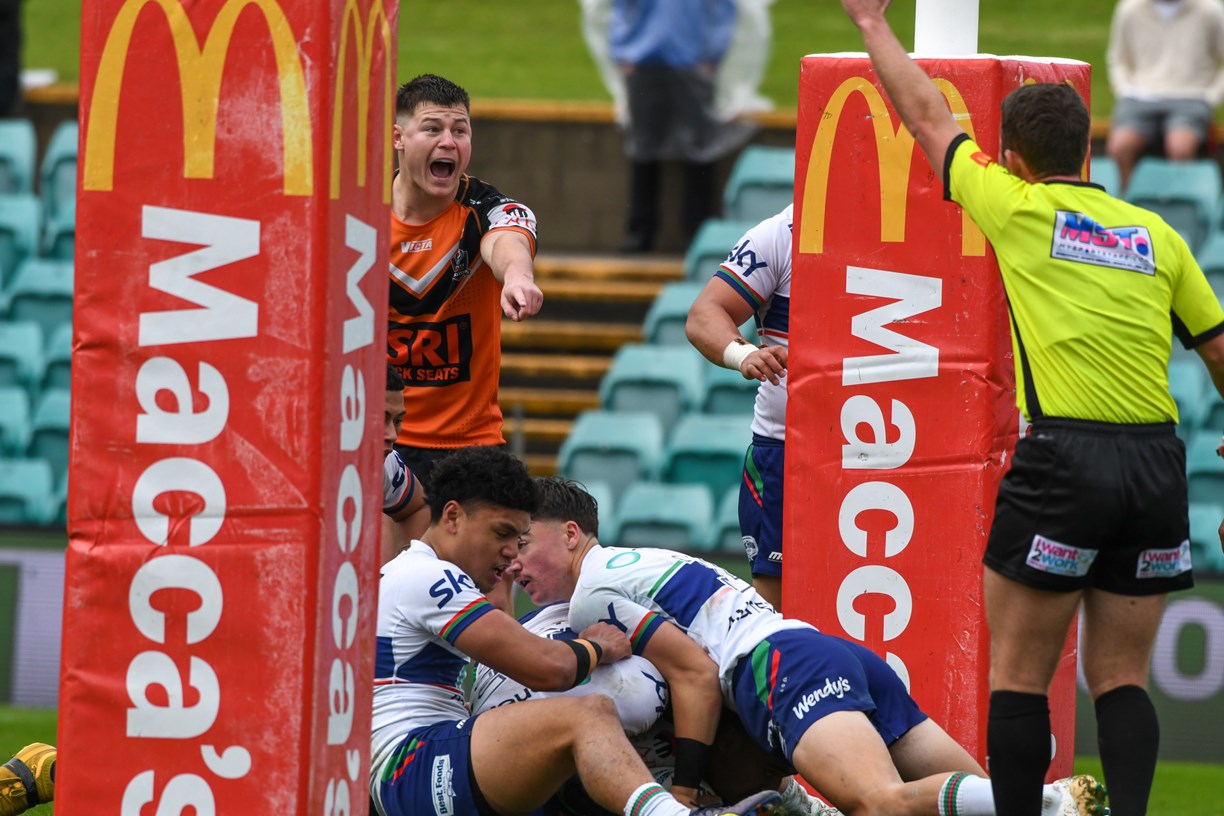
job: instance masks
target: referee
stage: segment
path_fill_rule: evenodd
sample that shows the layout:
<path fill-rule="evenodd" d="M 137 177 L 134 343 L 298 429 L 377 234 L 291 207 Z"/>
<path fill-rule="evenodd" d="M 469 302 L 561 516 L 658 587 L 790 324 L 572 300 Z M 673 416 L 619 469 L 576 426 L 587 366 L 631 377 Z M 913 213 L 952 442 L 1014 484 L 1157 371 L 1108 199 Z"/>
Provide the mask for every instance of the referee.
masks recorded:
<path fill-rule="evenodd" d="M 1095 705 L 1100 755 L 1114 816 L 1144 814 L 1156 764 L 1160 728 L 1146 689 L 1148 663 L 1168 591 L 1191 587 L 1184 446 L 1173 432 L 1178 413 L 1166 387 L 1171 335 L 1201 355 L 1219 392 L 1224 393 L 1224 312 L 1184 241 L 1162 219 L 1079 180 L 1089 141 L 1089 117 L 1076 91 L 1061 83 L 1019 87 L 1002 102 L 1001 164 L 985 154 L 955 123 L 934 83 L 908 57 L 883 17 L 889 0 L 843 0 L 886 91 L 933 166 L 942 170 L 946 196 L 967 210 L 995 248 L 1009 304 L 1019 408 L 1032 422 L 1032 434 L 1018 442 L 1011 467 L 1001 484 L 985 556 L 984 599 L 991 636 L 988 755 L 998 816 L 1037 816 L 1041 811 L 1041 786 L 1050 758 L 1048 690 L 1070 625 L 1082 603 L 1085 623 L 1080 646 L 1085 677 Z"/>

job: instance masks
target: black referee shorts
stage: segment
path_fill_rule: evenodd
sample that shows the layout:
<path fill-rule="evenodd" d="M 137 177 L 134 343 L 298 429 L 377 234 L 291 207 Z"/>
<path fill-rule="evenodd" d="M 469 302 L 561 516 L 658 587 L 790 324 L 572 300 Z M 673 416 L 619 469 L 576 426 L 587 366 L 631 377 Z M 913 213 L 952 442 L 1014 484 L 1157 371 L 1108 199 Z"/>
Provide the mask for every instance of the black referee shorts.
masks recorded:
<path fill-rule="evenodd" d="M 1030 435 L 1018 441 L 1011 467 L 1001 482 L 994 517 L 983 563 L 1000 574 L 1032 588 L 1065 592 L 1091 587 L 1126 595 L 1154 595 L 1192 587 L 1184 445 L 1171 424 L 1123 425 L 1046 417 L 1035 422 Z"/>

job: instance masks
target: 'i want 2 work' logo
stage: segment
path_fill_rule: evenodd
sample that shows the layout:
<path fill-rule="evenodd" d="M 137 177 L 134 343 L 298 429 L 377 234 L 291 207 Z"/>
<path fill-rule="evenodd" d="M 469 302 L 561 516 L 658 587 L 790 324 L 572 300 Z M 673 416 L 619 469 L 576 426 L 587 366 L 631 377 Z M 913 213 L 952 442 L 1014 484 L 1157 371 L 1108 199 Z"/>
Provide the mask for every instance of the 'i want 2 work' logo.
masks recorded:
<path fill-rule="evenodd" d="M 471 320 L 469 315 L 464 314 L 436 323 L 416 323 L 390 330 L 387 340 L 393 356 L 389 362 L 402 369 L 407 384 L 418 386 L 443 386 L 470 381 L 472 348 Z"/>

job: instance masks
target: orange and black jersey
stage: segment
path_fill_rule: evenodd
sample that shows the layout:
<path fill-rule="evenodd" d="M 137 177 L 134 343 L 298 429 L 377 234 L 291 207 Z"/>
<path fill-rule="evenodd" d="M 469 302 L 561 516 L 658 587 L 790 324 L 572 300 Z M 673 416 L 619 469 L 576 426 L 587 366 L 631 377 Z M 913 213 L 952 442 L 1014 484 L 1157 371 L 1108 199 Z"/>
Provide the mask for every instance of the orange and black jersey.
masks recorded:
<path fill-rule="evenodd" d="M 398 443 L 416 447 L 445 448 L 502 443 L 502 417 L 497 398 L 500 357 L 501 285 L 481 256 L 481 241 L 490 230 L 512 229 L 527 235 L 535 251 L 536 224 L 533 212 L 488 184 L 465 174 L 453 203 L 433 220 L 421 225 L 410 225 L 391 215 L 391 231 L 388 360 L 404 374 L 406 415 Z"/>

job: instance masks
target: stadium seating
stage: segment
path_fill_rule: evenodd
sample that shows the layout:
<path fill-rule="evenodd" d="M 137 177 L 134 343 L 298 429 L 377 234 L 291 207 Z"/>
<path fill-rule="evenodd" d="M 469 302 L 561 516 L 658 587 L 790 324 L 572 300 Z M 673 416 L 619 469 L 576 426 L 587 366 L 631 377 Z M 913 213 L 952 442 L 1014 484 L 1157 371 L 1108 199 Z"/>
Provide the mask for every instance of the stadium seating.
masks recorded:
<path fill-rule="evenodd" d="M 8 195 L 0 195 L 0 293 L 7 289 L 18 268 L 24 261 L 37 254 L 41 215 L 41 203 L 32 193 Z"/>
<path fill-rule="evenodd" d="M 1224 229 L 1217 229 L 1208 238 L 1204 245 L 1196 254 L 1196 258 L 1218 299 L 1224 304 Z"/>
<path fill-rule="evenodd" d="M 79 130 L 77 121 L 67 119 L 56 128 L 47 146 L 40 166 L 40 191 L 43 203 L 45 221 L 49 228 L 75 223 L 77 162 Z"/>
<path fill-rule="evenodd" d="M 53 491 L 53 480 L 50 466 L 43 460 L 10 458 L 0 460 L 0 523 L 11 524 L 43 524 L 49 521 Z"/>
<path fill-rule="evenodd" d="M 44 371 L 41 329 L 37 323 L 0 321 L 0 386 L 22 386 L 32 394 L 40 389 Z"/>
<path fill-rule="evenodd" d="M 1224 554 L 1221 550 L 1218 533 L 1219 526 L 1224 517 L 1224 495 L 1216 503 L 1191 503 L 1189 507 L 1190 537 L 1193 566 L 1197 573 L 1208 572 L 1224 573 Z"/>
<path fill-rule="evenodd" d="M 1215 452 L 1221 438 L 1218 429 L 1209 429 L 1198 432 L 1191 440 L 1187 447 L 1187 467 L 1188 495 L 1190 503 L 1207 503 L 1220 502 L 1224 496 L 1224 463 Z"/>
<path fill-rule="evenodd" d="M 744 235 L 758 221 L 739 220 L 707 219 L 700 227 L 690 243 L 685 256 L 685 276 L 687 280 L 704 282 L 714 275 L 723 261 L 727 259 L 729 253 L 740 241 Z"/>
<path fill-rule="evenodd" d="M 1202 407 L 1198 419 L 1198 427 L 1204 430 L 1204 432 L 1218 434 L 1224 426 L 1224 401 L 1214 387 L 1209 387 L 1205 391 Z"/>
<path fill-rule="evenodd" d="M 588 411 L 579 415 L 567 439 L 562 443 L 558 456 L 558 470 L 561 475 L 584 483 L 602 481 L 608 483 L 616 502 L 630 484 L 641 479 L 652 479 L 657 476 L 663 443 L 663 431 L 657 415 L 648 412 Z"/>
<path fill-rule="evenodd" d="M 1158 213 L 1185 238 L 1192 251 L 1197 251 L 1203 244 L 1218 216 L 1221 198 L 1221 175 L 1219 166 L 1215 160 L 1203 160 L 1175 162 L 1146 156 L 1137 164 L 1125 196 L 1127 201 Z"/>
<path fill-rule="evenodd" d="M 699 484 L 662 484 L 650 482 L 637 482 L 629 487 L 621 498 L 617 515 L 617 545 L 627 547 L 659 547 L 684 551 L 708 551 L 712 549 L 709 532 L 710 520 L 713 516 L 713 504 L 708 488 Z"/>
<path fill-rule="evenodd" d="M 711 364 L 704 367 L 704 387 L 699 409 L 704 413 L 718 415 L 749 416 L 753 413 L 759 384 L 757 380 L 748 380 L 738 371 Z"/>
<path fill-rule="evenodd" d="M 0 195 L 27 194 L 32 192 L 35 167 L 36 143 L 35 129 L 31 121 L 24 119 L 0 119 Z"/>
<path fill-rule="evenodd" d="M 741 476 L 745 452 L 751 440 L 751 416 L 711 416 L 699 414 L 690 414 L 680 418 L 665 449 L 661 474 L 663 481 L 670 483 L 692 483 L 703 484 L 710 489 L 712 495 L 722 496 L 733 485 L 737 484 Z"/>
<path fill-rule="evenodd" d="M 685 411 L 695 410 L 702 392 L 702 369 L 707 363 L 693 347 L 632 345 L 622 346 L 614 355 L 611 366 L 601 381 L 600 402 L 603 409 L 611 411 L 648 411 L 657 414 L 666 435 Z"/>
<path fill-rule="evenodd" d="M 758 222 L 779 212 L 793 202 L 794 192 L 795 150 L 790 148 L 767 147 L 754 145 L 746 148 L 738 157 L 733 167 L 724 192 L 724 213 L 727 218 Z"/>
<path fill-rule="evenodd" d="M 740 487 L 738 483 L 726 491 L 719 502 L 714 522 L 715 531 L 712 537 L 716 551 L 729 555 L 740 555 L 744 553 L 742 535 L 740 531 L 739 512 L 739 499 Z"/>
<path fill-rule="evenodd" d="M 615 541 L 616 531 L 616 506 L 614 493 L 612 487 L 608 482 L 600 480 L 592 480 L 583 483 L 584 490 L 595 500 L 598 509 L 599 539 L 608 542 Z"/>
<path fill-rule="evenodd" d="M 1196 358 L 1182 358 L 1172 359 L 1169 364 L 1168 377 L 1169 391 L 1176 404 L 1179 416 L 1178 435 L 1187 441 L 1200 425 L 1200 417 L 1207 400 L 1208 378 L 1205 366 Z"/>
<path fill-rule="evenodd" d="M 0 456 L 8 457 L 23 456 L 28 445 L 31 431 L 30 399 L 25 389 L 18 386 L 0 386 Z"/>
<path fill-rule="evenodd" d="M 32 321 L 38 323 L 42 329 L 44 337 L 49 337 L 61 326 L 72 322 L 73 265 L 67 262 L 38 259 L 31 259 L 26 261 L 19 269 L 7 292 L 9 320 L 18 321 Z"/>
<path fill-rule="evenodd" d="M 51 465 L 54 477 L 57 481 L 66 475 L 68 462 L 70 407 L 70 395 L 67 390 L 55 389 L 43 393 L 35 406 L 31 422 L 31 431 L 28 449 L 29 456 L 43 459 Z"/>
<path fill-rule="evenodd" d="M 690 307 L 704 287 L 704 283 L 696 281 L 680 281 L 667 284 L 661 289 L 649 309 L 644 320 L 643 336 L 646 342 L 653 345 L 684 346 L 689 345 L 685 332 L 685 325 Z"/>
<path fill-rule="evenodd" d="M 56 329 L 47 340 L 44 357 L 45 365 L 42 382 L 42 389 L 64 388 L 70 388 L 71 378 L 72 334 L 73 330 L 72 324 L 63 324 Z"/>
<path fill-rule="evenodd" d="M 1090 182 L 1102 185 L 1109 194 L 1116 196 L 1120 194 L 1120 174 L 1116 162 L 1107 156 L 1091 156 L 1090 165 Z"/>

